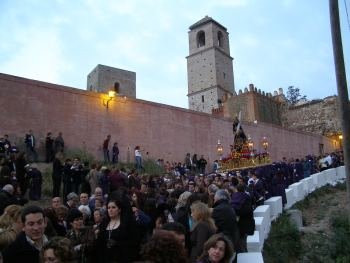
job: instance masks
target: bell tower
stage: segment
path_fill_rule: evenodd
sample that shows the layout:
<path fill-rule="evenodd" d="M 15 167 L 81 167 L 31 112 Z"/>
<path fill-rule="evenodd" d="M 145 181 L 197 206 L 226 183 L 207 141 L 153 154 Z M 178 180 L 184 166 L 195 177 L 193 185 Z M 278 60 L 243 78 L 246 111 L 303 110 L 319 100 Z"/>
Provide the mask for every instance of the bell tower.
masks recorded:
<path fill-rule="evenodd" d="M 229 36 L 226 28 L 210 17 L 207 16 L 189 27 L 189 55 L 187 59 L 188 89 L 188 95 L 189 109 L 209 113 L 211 114 L 213 108 L 218 108 L 222 102 L 224 97 L 231 96 L 234 92 L 233 59 L 230 55 L 229 42 Z"/>

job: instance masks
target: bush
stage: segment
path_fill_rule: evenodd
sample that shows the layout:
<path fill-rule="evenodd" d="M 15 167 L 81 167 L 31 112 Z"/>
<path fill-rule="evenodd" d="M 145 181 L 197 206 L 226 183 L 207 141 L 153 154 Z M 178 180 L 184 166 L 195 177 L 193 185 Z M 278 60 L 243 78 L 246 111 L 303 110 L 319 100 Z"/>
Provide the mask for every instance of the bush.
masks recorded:
<path fill-rule="evenodd" d="M 94 156 L 86 151 L 87 150 L 72 148 L 74 149 L 70 149 L 66 150 L 64 154 L 65 158 L 69 158 L 72 159 L 76 157 L 78 157 L 81 161 L 81 163 L 87 162 L 90 164 L 95 161 L 95 160 Z"/>
<path fill-rule="evenodd" d="M 336 260 L 336 262 L 350 262 L 350 225 L 348 215 L 344 212 L 334 216 L 331 220 L 331 225 L 333 230 L 332 241 L 333 245 L 334 243 L 334 250 L 332 251 L 332 255 Z"/>
<path fill-rule="evenodd" d="M 299 232 L 296 226 L 291 222 L 286 214 L 282 214 L 277 220 L 274 224 L 272 224 L 270 233 L 268 238 L 265 242 L 263 253 L 264 255 L 264 263 L 272 262 L 270 263 L 285 262 L 295 262 L 301 253 L 302 249 L 301 242 L 301 237 Z"/>
<path fill-rule="evenodd" d="M 145 171 L 145 173 L 147 173 L 151 175 L 161 175 L 165 173 L 165 172 L 164 168 L 158 165 L 155 160 L 150 159 L 145 161 L 144 160 L 143 164 Z"/>
<path fill-rule="evenodd" d="M 52 195 L 52 166 L 45 168 L 45 170 L 40 172 L 42 172 L 43 181 L 42 184 L 42 193 L 43 197 L 51 197 Z"/>

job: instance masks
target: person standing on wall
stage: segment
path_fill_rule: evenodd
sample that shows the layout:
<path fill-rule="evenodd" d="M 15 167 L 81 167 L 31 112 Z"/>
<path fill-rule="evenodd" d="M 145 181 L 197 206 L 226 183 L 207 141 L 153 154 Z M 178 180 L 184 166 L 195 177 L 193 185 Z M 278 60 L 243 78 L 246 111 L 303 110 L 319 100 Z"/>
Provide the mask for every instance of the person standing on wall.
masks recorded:
<path fill-rule="evenodd" d="M 62 136 L 62 132 L 59 132 L 58 136 L 56 137 L 54 141 L 55 153 L 62 152 L 63 154 L 64 150 L 64 140 Z"/>
<path fill-rule="evenodd" d="M 135 166 L 136 170 L 140 172 L 143 168 L 142 163 L 142 155 L 141 151 L 140 146 L 136 146 L 135 149 Z"/>
<path fill-rule="evenodd" d="M 119 151 L 118 144 L 119 143 L 115 142 L 112 149 L 112 163 L 114 164 L 118 163 L 119 155 Z"/>
<path fill-rule="evenodd" d="M 37 153 L 35 149 L 35 138 L 32 130 L 29 130 L 29 133 L 25 135 L 25 139 L 26 149 L 28 159 L 33 162 L 37 162 L 37 157 L 38 159 Z"/>
<path fill-rule="evenodd" d="M 48 132 L 46 138 L 45 144 L 46 156 L 46 163 L 49 163 L 53 161 L 54 153 L 54 139 L 52 137 L 52 133 L 50 132 Z"/>
<path fill-rule="evenodd" d="M 104 140 L 103 145 L 103 149 L 104 161 L 105 163 L 109 163 L 110 162 L 109 151 L 109 144 L 111 137 L 111 135 L 107 135 L 107 138 Z"/>

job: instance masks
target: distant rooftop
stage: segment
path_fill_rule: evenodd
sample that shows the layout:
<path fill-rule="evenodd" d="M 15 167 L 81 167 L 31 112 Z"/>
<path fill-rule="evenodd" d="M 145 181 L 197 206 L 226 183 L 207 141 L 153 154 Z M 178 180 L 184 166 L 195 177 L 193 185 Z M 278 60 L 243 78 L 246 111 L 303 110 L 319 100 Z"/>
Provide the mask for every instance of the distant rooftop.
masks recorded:
<path fill-rule="evenodd" d="M 207 23 L 210 23 L 211 22 L 216 24 L 222 28 L 227 31 L 227 29 L 222 25 L 210 17 L 209 16 L 205 16 L 205 17 L 189 27 L 190 30 L 192 30 Z"/>

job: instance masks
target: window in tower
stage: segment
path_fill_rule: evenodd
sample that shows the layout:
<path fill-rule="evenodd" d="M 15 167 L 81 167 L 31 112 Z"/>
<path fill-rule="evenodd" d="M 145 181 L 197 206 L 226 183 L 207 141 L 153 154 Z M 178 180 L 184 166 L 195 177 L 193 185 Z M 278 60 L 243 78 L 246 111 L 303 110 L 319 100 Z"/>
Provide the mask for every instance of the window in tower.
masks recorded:
<path fill-rule="evenodd" d="M 204 31 L 200 31 L 199 33 L 198 31 L 197 38 L 197 46 L 198 48 L 201 47 L 205 46 L 205 35 Z"/>
<path fill-rule="evenodd" d="M 202 95 L 202 103 L 204 103 L 204 95 Z"/>
<path fill-rule="evenodd" d="M 120 85 L 119 82 L 115 82 L 114 85 L 114 90 L 118 95 L 120 91 L 119 89 Z"/>
<path fill-rule="evenodd" d="M 225 79 L 226 78 L 226 74 L 224 72 L 223 74 L 223 78 Z"/>
<path fill-rule="evenodd" d="M 218 37 L 217 41 L 218 39 L 218 45 L 219 47 L 223 47 L 223 35 L 221 31 L 218 31 L 217 37 Z"/>

